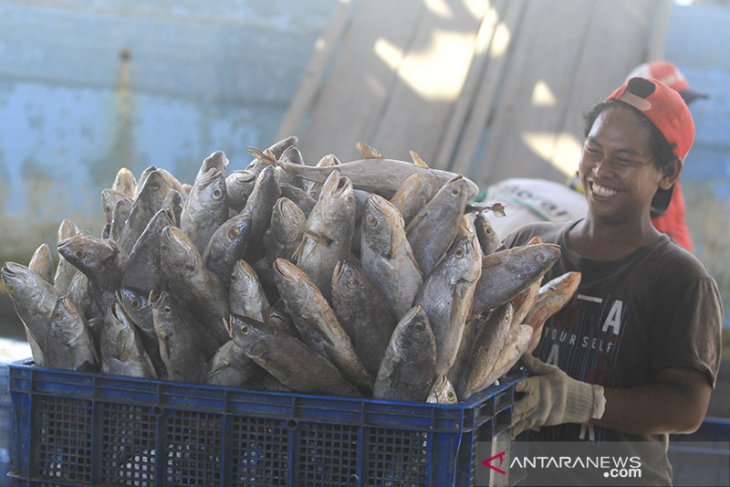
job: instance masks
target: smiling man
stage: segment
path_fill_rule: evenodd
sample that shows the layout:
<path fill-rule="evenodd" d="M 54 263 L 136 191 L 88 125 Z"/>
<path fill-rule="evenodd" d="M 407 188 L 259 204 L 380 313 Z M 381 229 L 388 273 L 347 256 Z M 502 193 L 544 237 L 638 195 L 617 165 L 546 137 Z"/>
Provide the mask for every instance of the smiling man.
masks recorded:
<path fill-rule="evenodd" d="M 668 434 L 695 432 L 704 418 L 720 362 L 722 308 L 716 283 L 699 260 L 656 229 L 651 222 L 651 207 L 665 204 L 694 140 L 694 124 L 688 108 L 678 93 L 655 79 L 631 78 L 586 116 L 586 135 L 579 171 L 588 207 L 586 217 L 569 223 L 541 223 L 529 225 L 506 237 L 506 246 L 522 245 L 534 236 L 561 245 L 562 257 L 545 277 L 545 282 L 570 271 L 582 272 L 581 284 L 573 300 L 548 323 L 534 355 L 523 359 L 533 375 L 516 386 L 520 394 L 513 410 L 513 436 L 530 429 L 530 439 L 548 441 L 621 442 L 628 454 L 642 452 L 642 485 L 671 485 L 671 470 L 666 453 Z M 560 485 L 594 485 L 595 478 L 580 478 L 580 474 L 571 471 L 572 478 L 559 478 Z M 576 336 L 576 340 L 559 340 L 562 335 Z M 599 348 L 594 343 L 612 344 Z"/>

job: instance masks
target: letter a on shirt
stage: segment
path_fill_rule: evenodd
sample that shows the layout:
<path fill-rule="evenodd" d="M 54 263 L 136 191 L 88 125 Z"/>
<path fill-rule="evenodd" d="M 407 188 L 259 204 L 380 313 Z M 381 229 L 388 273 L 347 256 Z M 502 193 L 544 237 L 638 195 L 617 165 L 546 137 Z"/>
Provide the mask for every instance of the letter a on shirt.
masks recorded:
<path fill-rule="evenodd" d="M 611 307 L 605 320 L 602 328 L 602 332 L 609 333 L 609 329 L 612 334 L 616 335 L 620 335 L 621 325 L 621 319 L 623 315 L 623 305 L 624 303 L 620 300 L 615 300 Z"/>

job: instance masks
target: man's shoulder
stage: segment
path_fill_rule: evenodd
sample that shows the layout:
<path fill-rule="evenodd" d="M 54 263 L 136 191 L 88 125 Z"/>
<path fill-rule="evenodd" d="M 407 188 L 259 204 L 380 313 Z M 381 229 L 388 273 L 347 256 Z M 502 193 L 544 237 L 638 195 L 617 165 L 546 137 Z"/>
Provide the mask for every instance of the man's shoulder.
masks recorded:
<path fill-rule="evenodd" d="M 571 223 L 539 222 L 534 222 L 522 226 L 515 231 L 506 236 L 504 240 L 505 246 L 512 247 L 525 244 L 534 237 L 538 236 L 546 243 L 557 243 L 562 233 Z"/>

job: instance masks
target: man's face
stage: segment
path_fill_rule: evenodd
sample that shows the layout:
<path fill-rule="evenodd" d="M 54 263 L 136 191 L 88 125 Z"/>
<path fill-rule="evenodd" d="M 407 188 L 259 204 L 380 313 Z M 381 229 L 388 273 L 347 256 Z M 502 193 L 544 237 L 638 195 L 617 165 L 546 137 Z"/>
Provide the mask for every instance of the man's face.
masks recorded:
<path fill-rule="evenodd" d="M 590 211 L 596 219 L 608 222 L 617 223 L 648 218 L 652 199 L 664 177 L 654 163 L 650 147 L 651 132 L 649 127 L 641 123 L 638 115 L 628 108 L 612 106 L 601 112 L 593 124 L 584 144 L 579 170 L 581 179 Z"/>

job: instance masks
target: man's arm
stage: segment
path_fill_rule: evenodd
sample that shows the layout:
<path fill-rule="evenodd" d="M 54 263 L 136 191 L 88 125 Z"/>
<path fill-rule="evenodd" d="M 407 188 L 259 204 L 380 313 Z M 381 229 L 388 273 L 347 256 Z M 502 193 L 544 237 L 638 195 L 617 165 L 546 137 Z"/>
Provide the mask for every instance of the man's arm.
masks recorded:
<path fill-rule="evenodd" d="M 605 411 L 600 420 L 592 420 L 591 423 L 610 429 L 629 434 L 655 434 L 692 433 L 698 429 L 705 417 L 712 389 L 705 375 L 695 369 L 687 368 L 669 368 L 661 371 L 657 377 L 657 383 L 628 389 L 613 389 L 605 388 L 606 406 Z"/>

